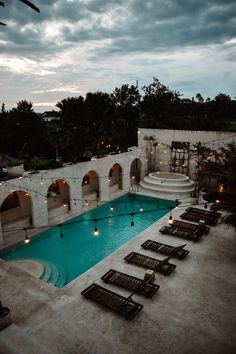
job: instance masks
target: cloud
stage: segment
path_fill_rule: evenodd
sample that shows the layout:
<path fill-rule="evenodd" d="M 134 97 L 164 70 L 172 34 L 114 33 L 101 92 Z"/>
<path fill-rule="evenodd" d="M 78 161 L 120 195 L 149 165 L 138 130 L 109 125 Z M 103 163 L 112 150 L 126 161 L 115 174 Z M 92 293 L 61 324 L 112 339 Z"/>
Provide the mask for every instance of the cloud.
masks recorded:
<path fill-rule="evenodd" d="M 3 74 L 5 87 L 0 89 L 1 96 L 9 106 L 22 98 L 20 93 L 25 92 L 25 98 L 39 102 L 37 95 L 45 98 L 45 102 L 58 101 L 63 98 L 63 94 L 71 95 L 86 94 L 86 91 L 101 90 L 111 92 L 115 87 L 125 83 L 133 84 L 138 79 L 141 85 L 150 83 L 155 75 L 165 84 L 191 97 L 195 91 L 204 91 L 209 96 L 222 90 L 235 97 L 235 83 L 236 8 L 235 0 L 197 0 L 146 0 L 54 0 L 50 1 L 40 0 L 34 2 L 41 10 L 40 15 L 18 1 L 7 0 L 5 8 L 0 8 L 0 20 L 8 25 L 0 29 L 0 70 Z M 227 82 L 223 81 L 224 73 L 227 77 Z M 232 74 L 228 77 L 229 70 Z M 216 78 L 221 76 L 221 81 Z"/>

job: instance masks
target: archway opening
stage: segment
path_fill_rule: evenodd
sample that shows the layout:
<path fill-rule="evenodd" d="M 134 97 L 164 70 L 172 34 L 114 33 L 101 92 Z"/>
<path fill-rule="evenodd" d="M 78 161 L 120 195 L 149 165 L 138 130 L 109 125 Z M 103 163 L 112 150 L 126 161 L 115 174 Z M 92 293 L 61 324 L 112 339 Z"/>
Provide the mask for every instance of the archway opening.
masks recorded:
<path fill-rule="evenodd" d="M 57 216 L 62 215 L 66 213 L 70 210 L 69 187 L 68 183 L 64 180 L 64 179 L 60 179 L 55 181 L 49 186 L 47 194 L 47 200 L 48 214 L 48 218 L 50 219 Z"/>
<path fill-rule="evenodd" d="M 117 192 L 118 190 L 122 190 L 122 170 L 121 166 L 117 163 L 113 165 L 109 172 L 108 183 L 109 181 L 109 190 L 110 194 Z"/>
<path fill-rule="evenodd" d="M 87 202 L 90 201 L 96 201 L 99 197 L 100 193 L 99 192 L 99 177 L 96 171 L 92 170 L 91 170 L 85 174 L 82 181 L 82 196 L 83 200 Z"/>
<path fill-rule="evenodd" d="M 4 200 L 1 206 L 0 210 L 1 222 L 4 238 L 11 236 L 15 233 L 20 233 L 15 229 L 29 227 L 32 223 L 32 205 L 31 198 L 28 192 L 18 190 L 9 194 Z"/>
<path fill-rule="evenodd" d="M 138 186 L 141 178 L 141 162 L 139 158 L 136 158 L 132 163 L 130 169 L 130 187 L 132 191 L 138 190 Z"/>

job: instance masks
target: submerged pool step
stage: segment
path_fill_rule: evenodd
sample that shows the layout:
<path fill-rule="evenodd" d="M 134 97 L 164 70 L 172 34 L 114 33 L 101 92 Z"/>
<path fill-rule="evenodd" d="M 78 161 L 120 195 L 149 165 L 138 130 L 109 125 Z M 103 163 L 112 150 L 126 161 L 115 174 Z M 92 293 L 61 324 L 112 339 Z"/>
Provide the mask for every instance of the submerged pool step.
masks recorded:
<path fill-rule="evenodd" d="M 43 260 L 39 260 L 39 261 L 44 267 L 44 271 L 40 279 L 55 286 L 59 288 L 62 288 L 66 283 L 66 273 L 64 269 L 60 266 L 51 262 Z"/>

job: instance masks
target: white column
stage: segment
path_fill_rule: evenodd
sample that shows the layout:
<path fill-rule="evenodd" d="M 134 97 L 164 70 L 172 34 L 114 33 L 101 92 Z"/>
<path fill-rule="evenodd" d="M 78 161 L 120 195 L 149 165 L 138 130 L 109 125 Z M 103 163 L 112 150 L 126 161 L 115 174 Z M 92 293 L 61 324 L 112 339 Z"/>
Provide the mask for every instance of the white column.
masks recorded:
<path fill-rule="evenodd" d="M 83 205 L 82 196 L 82 187 L 80 182 L 79 184 L 76 182 L 72 182 L 70 185 L 70 207 L 71 211 L 81 210 L 79 209 L 81 209 Z"/>
<path fill-rule="evenodd" d="M 108 175 L 107 178 L 103 177 L 104 178 L 99 178 L 99 188 L 100 200 L 103 201 L 108 201 L 110 199 L 109 196 L 109 186 Z"/>
<path fill-rule="evenodd" d="M 32 197 L 32 220 L 33 226 L 37 227 L 44 226 L 48 224 L 48 214 L 47 203 L 45 203 L 45 197 L 41 195 L 37 195 L 37 198 L 36 196 Z"/>

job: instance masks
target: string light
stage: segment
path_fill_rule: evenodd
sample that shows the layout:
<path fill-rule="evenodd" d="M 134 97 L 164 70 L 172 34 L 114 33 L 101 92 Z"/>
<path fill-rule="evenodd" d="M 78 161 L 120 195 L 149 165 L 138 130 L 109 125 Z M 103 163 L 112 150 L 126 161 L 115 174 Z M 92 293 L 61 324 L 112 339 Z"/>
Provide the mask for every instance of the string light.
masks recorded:
<path fill-rule="evenodd" d="M 89 201 L 85 200 L 85 205 L 88 206 L 88 202 Z"/>
<path fill-rule="evenodd" d="M 143 212 L 143 209 L 142 202 L 140 202 L 140 210 L 139 208 L 140 212 Z"/>
<path fill-rule="evenodd" d="M 64 236 L 63 232 L 62 231 L 62 225 L 58 225 L 60 230 L 60 237 L 63 238 Z"/>
<path fill-rule="evenodd" d="M 134 226 L 134 220 L 133 219 L 134 213 L 129 214 L 131 215 L 131 226 Z"/>
<path fill-rule="evenodd" d="M 95 226 L 94 229 L 93 234 L 94 236 L 98 236 L 99 234 L 99 232 L 97 226 L 97 219 L 94 219 Z"/>
<path fill-rule="evenodd" d="M 169 224 L 172 224 L 173 222 L 172 212 L 170 212 L 169 220 Z"/>
<path fill-rule="evenodd" d="M 28 229 L 24 228 L 25 234 L 24 243 L 27 244 L 31 241 L 30 240 L 27 234 L 27 230 Z"/>
<path fill-rule="evenodd" d="M 110 210 L 113 211 L 114 209 L 113 205 L 111 203 L 110 205 Z"/>

